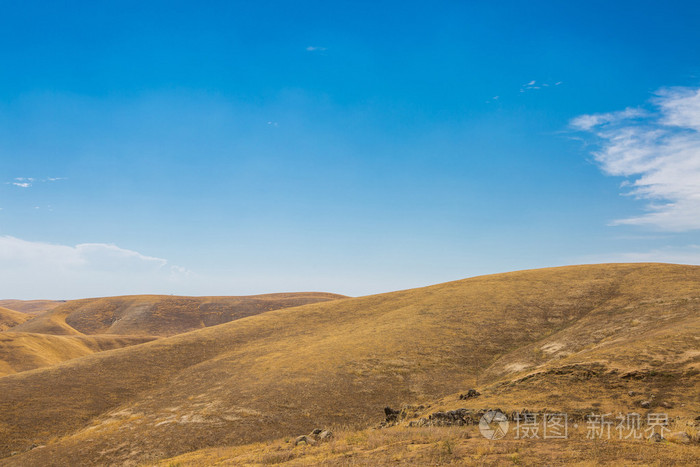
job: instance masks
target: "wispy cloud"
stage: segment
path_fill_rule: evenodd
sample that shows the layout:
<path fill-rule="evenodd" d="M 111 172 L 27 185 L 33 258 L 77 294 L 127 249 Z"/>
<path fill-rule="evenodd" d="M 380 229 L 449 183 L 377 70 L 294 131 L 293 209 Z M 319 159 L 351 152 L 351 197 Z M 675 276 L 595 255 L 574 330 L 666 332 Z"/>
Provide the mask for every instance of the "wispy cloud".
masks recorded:
<path fill-rule="evenodd" d="M 659 91 L 651 102 L 650 109 L 630 108 L 616 112 L 579 116 L 571 121 L 572 128 L 592 134 L 598 140 L 599 148 L 592 153 L 604 173 L 629 178 L 622 185 L 629 194 L 648 201 L 645 214 L 615 221 L 616 224 L 648 225 L 671 231 L 686 231 L 700 229 L 700 89 L 674 88 Z"/>
<path fill-rule="evenodd" d="M 5 182 L 7 184 L 23 188 L 28 188 L 32 186 L 36 182 L 53 182 L 67 179 L 64 177 L 51 177 L 39 180 L 35 178 L 31 177 L 16 177 L 10 182 Z"/>
<path fill-rule="evenodd" d="M 164 259 L 147 255 L 112 244 L 100 243 L 85 243 L 72 246 L 24 240 L 10 236 L 0 236 L 0 297 L 31 296 L 38 293 L 44 296 L 67 297 L 75 297 L 99 294 L 104 295 L 139 293 L 149 293 L 167 288 L 175 281 L 187 276 L 189 272 L 182 267 L 171 265 Z"/>
<path fill-rule="evenodd" d="M 33 178 L 21 177 L 17 177 L 11 182 L 6 182 L 9 184 L 23 188 L 27 188 L 32 186 L 32 183 L 36 180 Z"/>
<path fill-rule="evenodd" d="M 536 80 L 532 80 L 520 86 L 520 92 L 523 93 L 529 90 L 538 90 L 550 87 L 559 86 L 564 83 L 562 81 L 558 81 L 552 84 L 545 82 L 539 82 L 539 84 Z"/>
<path fill-rule="evenodd" d="M 625 120 L 630 120 L 639 118 L 648 117 L 649 113 L 642 109 L 638 108 L 628 108 L 624 110 L 615 112 L 586 115 L 582 115 L 573 119 L 571 122 L 571 126 L 577 130 L 590 131 L 595 127 Z"/>
<path fill-rule="evenodd" d="M 314 46 L 308 46 L 307 48 L 306 46 L 306 51 L 311 52 L 322 52 L 327 50 L 327 48 L 326 47 Z"/>

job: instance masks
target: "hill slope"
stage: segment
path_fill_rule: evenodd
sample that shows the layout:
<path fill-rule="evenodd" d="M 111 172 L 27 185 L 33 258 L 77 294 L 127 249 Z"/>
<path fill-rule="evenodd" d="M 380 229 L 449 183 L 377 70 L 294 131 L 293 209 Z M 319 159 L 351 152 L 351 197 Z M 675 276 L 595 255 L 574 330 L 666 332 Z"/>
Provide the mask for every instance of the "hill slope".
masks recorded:
<path fill-rule="evenodd" d="M 220 324 L 267 311 L 323 301 L 345 298 L 339 295 L 327 293 L 281 293 L 250 296 L 232 297 L 192 297 L 147 295 L 95 298 L 69 301 L 14 328 L 12 331 L 60 335 L 103 334 L 168 336 L 201 328 Z"/>
<path fill-rule="evenodd" d="M 26 321 L 31 319 L 31 317 L 23 313 L 18 312 L 7 308 L 0 307 L 0 332 L 8 329 L 18 325 Z"/>
<path fill-rule="evenodd" d="M 55 308 L 66 301 L 48 300 L 22 300 L 6 299 L 4 300 L 0 300 L 0 307 L 8 308 L 12 310 L 30 314 L 37 314 Z"/>
<path fill-rule="evenodd" d="M 109 336 L 57 336 L 42 334 L 3 332 L 0 335 L 0 376 L 21 372 L 53 365 L 68 360 L 99 352 L 147 342 L 155 339 L 155 337 Z"/>
<path fill-rule="evenodd" d="M 3 460 L 9 465 L 44 464 L 132 463 L 171 456 L 205 447 L 256 442 L 305 433 L 318 426 L 343 426 L 360 429 L 377 423 L 383 407 L 424 401 L 457 404 L 456 394 L 476 385 L 485 395 L 478 403 L 521 404 L 579 409 L 616 402 L 631 385 L 672 397 L 681 417 L 700 412 L 698 365 L 698 317 L 700 313 L 700 267 L 653 264 L 616 264 L 567 267 L 485 276 L 423 288 L 273 311 L 136 346 L 90 355 L 51 367 L 0 378 L 0 455 L 18 454 Z M 47 444 L 45 448 L 29 450 L 32 444 Z"/>

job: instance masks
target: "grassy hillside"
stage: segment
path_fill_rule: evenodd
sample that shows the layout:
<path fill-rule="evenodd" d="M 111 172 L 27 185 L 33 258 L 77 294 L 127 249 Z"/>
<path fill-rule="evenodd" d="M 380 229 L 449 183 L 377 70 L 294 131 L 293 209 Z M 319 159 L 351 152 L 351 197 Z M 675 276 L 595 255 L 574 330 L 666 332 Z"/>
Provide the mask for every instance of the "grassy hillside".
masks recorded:
<path fill-rule="evenodd" d="M 165 458 L 202 448 L 260 442 L 308 433 L 313 427 L 334 427 L 353 432 L 379 423 L 383 407 L 423 403 L 435 407 L 496 406 L 586 410 L 592 407 L 628 407 L 627 390 L 636 389 L 661 396 L 654 400 L 671 402 L 679 417 L 694 417 L 700 412 L 698 318 L 700 314 L 700 267 L 653 264 L 618 264 L 567 267 L 484 276 L 422 288 L 272 311 L 223 324 L 135 346 L 90 355 L 47 368 L 0 378 L 0 454 L 8 465 L 49 464 L 132 463 Z M 456 395 L 474 386 L 484 395 L 472 401 L 460 401 Z"/>
<path fill-rule="evenodd" d="M 8 329 L 18 325 L 32 318 L 31 317 L 23 313 L 12 310 L 6 308 L 0 307 L 0 332 Z"/>
<path fill-rule="evenodd" d="M 35 315 L 0 308 L 0 331 L 12 331 L 0 333 L 0 376 L 48 366 L 94 353 L 150 341 L 156 338 L 203 327 L 210 326 L 275 309 L 343 297 L 325 293 L 288 293 L 241 297 L 204 297 L 136 296 L 112 297 L 49 303 L 58 305 L 43 313 Z M 19 303 L 26 305 L 25 309 L 39 309 L 41 301 Z"/>
<path fill-rule="evenodd" d="M 30 314 L 37 314 L 46 311 L 48 311 L 65 302 L 64 301 L 46 300 L 22 300 L 6 299 L 4 300 L 0 300 L 0 307 L 8 308 L 12 310 Z"/>
<path fill-rule="evenodd" d="M 556 440 L 534 439 L 515 439 L 489 440 L 481 436 L 477 426 L 407 428 L 402 425 L 379 430 L 338 431 L 330 442 L 313 445 L 295 445 L 289 437 L 272 441 L 244 445 L 207 448 L 145 465 L 164 467 L 187 467 L 284 465 L 286 467 L 318 465 L 329 466 L 376 466 L 399 465 L 422 466 L 451 465 L 495 466 L 526 465 L 569 465 L 586 466 L 609 465 L 656 465 L 684 467 L 697 464 L 699 446 L 665 443 L 653 443 L 628 440 L 598 441 L 586 439 L 584 433 L 573 434 L 569 439 Z"/>
<path fill-rule="evenodd" d="M 106 336 L 57 336 L 42 334 L 3 332 L 0 335 L 0 376 L 48 366 L 94 353 L 146 342 L 153 340 L 156 337 Z"/>
<path fill-rule="evenodd" d="M 87 335 L 104 334 L 168 336 L 201 328 L 220 324 L 267 311 L 306 304 L 343 298 L 339 295 L 324 293 L 284 293 L 237 297 L 191 297 L 147 295 L 98 298 L 69 301 L 18 326 L 12 331 L 64 335 Z"/>

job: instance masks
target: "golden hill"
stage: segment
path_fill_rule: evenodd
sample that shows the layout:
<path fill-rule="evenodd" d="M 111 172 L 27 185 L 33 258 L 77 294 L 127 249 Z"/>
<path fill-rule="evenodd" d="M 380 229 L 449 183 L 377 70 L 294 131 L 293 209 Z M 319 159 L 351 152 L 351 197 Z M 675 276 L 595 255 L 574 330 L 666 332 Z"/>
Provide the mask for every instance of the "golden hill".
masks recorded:
<path fill-rule="evenodd" d="M 6 299 L 4 300 L 0 300 L 0 307 L 8 308 L 12 310 L 30 314 L 37 314 L 46 311 L 48 311 L 65 302 L 66 301 L 48 300 L 22 300 Z"/>
<path fill-rule="evenodd" d="M 351 432 L 376 425 L 383 417 L 382 408 L 407 404 L 431 404 L 415 412 L 414 419 L 440 408 L 461 407 L 544 408 L 582 412 L 592 408 L 645 411 L 627 393 L 632 390 L 655 397 L 653 404 L 670 403 L 669 414 L 690 421 L 700 412 L 700 267 L 657 264 L 609 264 L 566 267 L 484 276 L 422 288 L 281 309 L 135 346 L 89 355 L 49 367 L 0 378 L 0 454 L 7 465 L 75 465 L 147 462 L 213 446 L 233 446 L 293 437 L 317 427 L 342 428 Z M 458 394 L 475 386 L 483 395 L 474 400 L 459 400 Z M 383 450 L 381 445 L 364 446 L 369 451 Z"/>
<path fill-rule="evenodd" d="M 503 439 L 495 441 L 484 438 L 476 426 L 436 426 L 416 428 L 395 426 L 378 430 L 373 428 L 353 431 L 343 430 L 335 431 L 331 441 L 312 445 L 294 445 L 294 437 L 250 444 L 202 449 L 144 465 L 164 467 L 227 467 L 273 465 L 282 465 L 286 467 L 327 466 L 378 466 L 399 465 L 422 466 L 457 465 L 492 466 L 517 465 L 567 465 L 588 466 L 607 465 L 618 466 L 641 465 L 686 466 L 697 465 L 699 447 L 695 444 L 654 443 L 631 440 L 594 441 L 586 438 L 585 429 L 573 434 L 567 439 Z"/>
<path fill-rule="evenodd" d="M 45 334 L 2 332 L 0 336 L 0 376 L 48 366 L 94 353 L 146 342 L 153 340 L 156 337 L 112 336 L 56 336 Z"/>
<path fill-rule="evenodd" d="M 18 325 L 30 319 L 32 317 L 20 312 L 5 308 L 0 307 L 0 331 L 4 331 L 8 329 Z"/>
<path fill-rule="evenodd" d="M 69 301 L 14 328 L 12 331 L 61 335 L 90 335 L 103 334 L 169 336 L 205 327 L 212 326 L 271 310 L 336 299 L 345 297 L 339 295 L 326 293 L 279 293 L 261 295 L 234 297 L 192 297 L 148 295 L 95 298 Z"/>

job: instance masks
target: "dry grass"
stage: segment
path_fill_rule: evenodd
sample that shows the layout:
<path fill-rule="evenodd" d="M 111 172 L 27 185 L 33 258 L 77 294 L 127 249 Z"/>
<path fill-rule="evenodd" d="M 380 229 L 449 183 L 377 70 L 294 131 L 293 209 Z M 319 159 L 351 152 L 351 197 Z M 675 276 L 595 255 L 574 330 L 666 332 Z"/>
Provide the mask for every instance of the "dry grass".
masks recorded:
<path fill-rule="evenodd" d="M 0 301 L 0 307 L 4 307 L 16 311 L 33 315 L 48 311 L 66 302 L 62 300 L 23 300 L 5 299 Z"/>
<path fill-rule="evenodd" d="M 139 344 L 153 340 L 156 337 L 122 336 L 58 336 L 42 334 L 7 332 L 0 332 L 0 376 L 36 369 L 53 365 L 72 359 L 103 351 Z"/>
<path fill-rule="evenodd" d="M 338 295 L 325 293 L 287 293 L 237 297 L 187 297 L 150 295 L 111 297 L 74 300 L 64 303 L 14 328 L 13 331 L 60 335 L 103 334 L 169 336 L 197 329 L 220 324 L 267 311 L 342 298 Z"/>
<path fill-rule="evenodd" d="M 5 308 L 0 307 L 0 332 L 11 328 L 31 319 L 31 316 L 20 312 Z"/>
<path fill-rule="evenodd" d="M 169 466 L 196 467 L 251 465 L 259 466 L 270 465 L 300 466 L 309 465 L 343 466 L 418 465 L 575 465 L 582 466 L 605 465 L 675 465 L 684 466 L 696 464 L 700 451 L 698 445 L 679 445 L 666 442 L 652 443 L 647 441 L 589 440 L 584 433 L 579 432 L 564 440 L 519 440 L 510 438 L 494 441 L 483 438 L 475 427 L 441 427 L 419 428 L 393 427 L 388 429 L 338 433 L 333 441 L 314 446 L 295 446 L 287 440 L 282 440 L 238 446 L 210 448 L 143 465 L 163 467 Z"/>
<path fill-rule="evenodd" d="M 574 409 L 626 407 L 627 388 L 636 388 L 673 403 L 679 414 L 698 413 L 698 317 L 700 313 L 700 267 L 651 264 L 577 266 L 486 276 L 424 288 L 277 310 L 136 346 L 90 355 L 45 369 L 0 378 L 0 450 L 9 465 L 135 463 L 167 458 L 188 452 L 225 446 L 243 454 L 276 440 L 307 433 L 314 427 L 344 427 L 346 444 L 360 451 L 348 463 L 418 462 L 452 462 L 446 451 L 460 452 L 496 463 L 509 459 L 535 459 L 535 449 L 547 458 L 591 463 L 588 444 L 522 446 L 517 443 L 495 445 L 473 439 L 436 438 L 436 442 L 411 444 L 401 440 L 403 427 L 388 431 L 400 439 L 375 439 L 364 429 L 381 421 L 382 407 L 413 403 L 467 406 L 455 396 L 470 387 L 478 387 L 484 395 L 468 404 L 497 406 Z M 655 463 L 650 450 L 623 447 L 608 448 L 612 457 L 643 452 Z M 308 457 L 294 462 L 312 464 L 318 461 L 343 465 L 345 458 Z M 285 450 L 270 455 L 266 462 L 285 461 Z M 323 456 L 336 443 L 307 450 Z M 499 453 L 500 446 L 513 446 L 521 451 Z M 47 445 L 43 448 L 28 450 L 32 444 Z"/>

